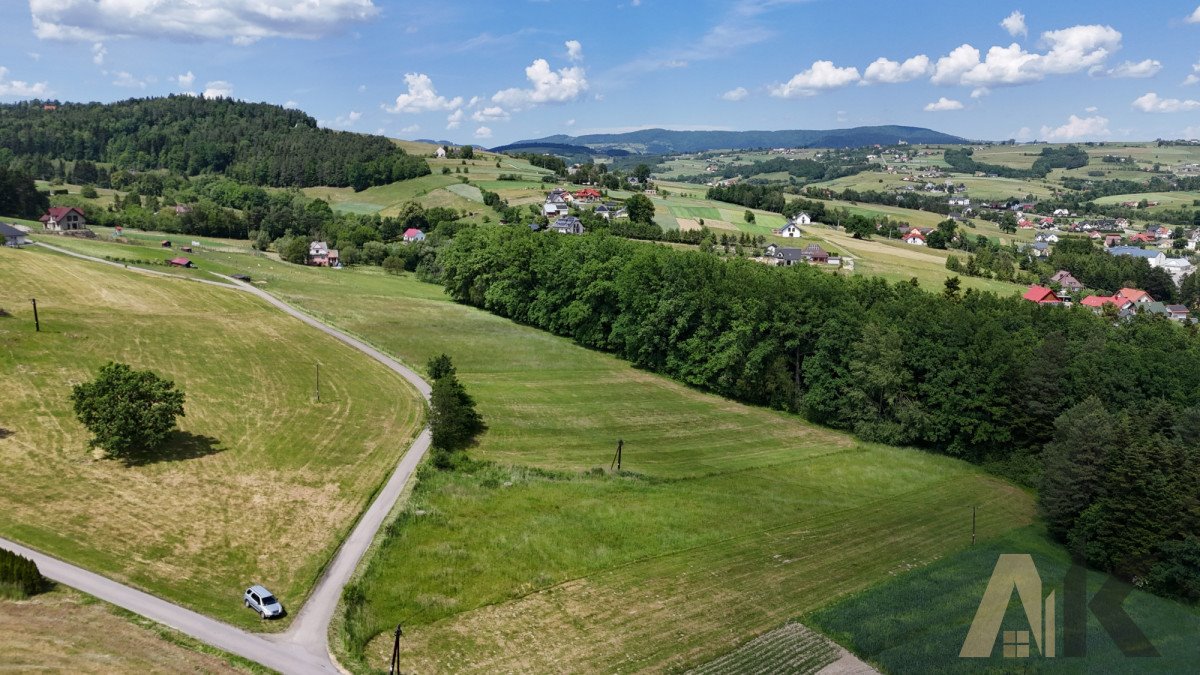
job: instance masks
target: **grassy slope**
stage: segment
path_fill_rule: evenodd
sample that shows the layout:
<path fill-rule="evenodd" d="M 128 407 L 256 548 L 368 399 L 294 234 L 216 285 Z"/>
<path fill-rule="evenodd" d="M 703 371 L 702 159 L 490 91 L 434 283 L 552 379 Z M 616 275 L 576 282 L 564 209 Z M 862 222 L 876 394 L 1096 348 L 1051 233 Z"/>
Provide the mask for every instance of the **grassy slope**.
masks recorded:
<path fill-rule="evenodd" d="M 1200 659 L 1200 645 L 1194 638 L 1200 631 L 1200 611 L 1135 590 L 1122 606 L 1160 653 L 1161 659 L 1123 658 L 1089 611 L 1087 658 L 1063 658 L 1064 578 L 1071 560 L 1061 548 L 1048 542 L 1040 528 L 1023 528 L 943 559 L 925 568 L 891 580 L 843 600 L 806 618 L 812 626 L 822 629 L 863 658 L 891 673 L 959 672 L 970 673 L 1024 670 L 1025 665 L 1039 672 L 1137 673 L 1142 672 L 1193 672 Z M 1043 596 L 1055 590 L 1058 625 L 1057 652 L 1061 658 L 1039 659 L 1036 647 L 1031 647 L 1033 660 L 1012 662 L 996 656 L 984 662 L 957 657 L 997 559 L 1001 553 L 1032 553 L 1043 583 Z M 1029 630 L 1015 597 L 1003 624 L 1002 630 Z M 1088 578 L 1089 598 L 1100 589 L 1105 575 L 1092 572 Z"/>
<path fill-rule="evenodd" d="M 0 304 L 15 315 L 0 321 L 0 419 L 8 432 L 0 438 L 0 474 L 6 487 L 0 498 L 0 533 L 56 555 L 239 625 L 257 625 L 240 605 L 240 592 L 250 580 L 265 583 L 296 610 L 341 539 L 416 432 L 423 412 L 414 392 L 402 380 L 355 351 L 244 294 L 206 286 L 160 280 L 35 249 L 0 251 Z M 70 411 L 69 386 L 86 379 L 107 360 L 124 361 L 174 379 L 187 396 L 186 413 L 164 460 L 128 467 L 112 460 L 96 460 L 87 448 L 88 435 Z M 322 404 L 312 403 L 313 363 L 322 363 Z M 34 334 L 27 300 L 37 296 L 44 332 Z"/>
<path fill-rule="evenodd" d="M 449 352 L 491 427 L 473 455 L 507 466 L 533 466 L 557 471 L 550 474 L 503 468 L 427 478 L 418 489 L 411 509 L 384 544 L 365 578 L 370 625 L 381 631 L 401 620 L 406 626 L 405 660 L 424 670 L 625 670 L 704 661 L 809 609 L 966 544 L 971 503 L 989 504 L 980 529 L 988 537 L 1028 521 L 1033 515 L 1029 496 L 962 463 L 923 453 L 860 444 L 845 435 L 806 425 L 796 418 L 719 399 L 631 368 L 614 358 L 575 347 L 567 341 L 446 301 L 439 288 L 365 269 L 334 273 L 266 263 L 258 277 L 267 288 L 415 363 Z M 638 474 L 619 477 L 587 471 L 608 464 L 617 438 L 625 440 L 625 468 Z M 387 647 L 380 639 L 371 654 L 378 666 Z"/>
<path fill-rule="evenodd" d="M 184 672 L 229 673 L 247 672 L 206 646 L 201 647 L 163 627 L 125 619 L 118 610 L 72 590 L 61 588 L 25 601 L 0 600 L 0 653 L 3 657 L 2 670 L 86 673 L 177 673 Z"/>

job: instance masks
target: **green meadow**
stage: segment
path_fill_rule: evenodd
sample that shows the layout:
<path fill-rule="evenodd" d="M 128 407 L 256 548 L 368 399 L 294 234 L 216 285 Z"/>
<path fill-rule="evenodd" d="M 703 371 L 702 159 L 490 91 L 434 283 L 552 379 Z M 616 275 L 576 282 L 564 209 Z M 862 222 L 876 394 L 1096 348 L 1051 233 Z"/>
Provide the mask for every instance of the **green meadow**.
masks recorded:
<path fill-rule="evenodd" d="M 1200 610 L 1134 590 L 1122 604 L 1123 609 L 1159 653 L 1158 657 L 1126 657 L 1106 633 L 1091 610 L 1087 612 L 1086 657 L 1067 657 L 1064 648 L 1064 582 L 1071 560 L 1063 549 L 1049 542 L 1040 526 L 1017 529 L 946 557 L 926 567 L 883 582 L 803 618 L 810 626 L 821 630 L 860 657 L 884 671 L 897 674 L 939 672 L 952 673 L 1007 672 L 1094 673 L 1193 672 L 1200 659 Z M 1044 658 L 1031 640 L 1030 659 L 1004 658 L 998 645 L 990 659 L 959 658 L 959 653 L 1000 553 L 1028 553 L 1032 556 L 1043 584 L 1042 595 L 1055 591 L 1056 658 Z M 1031 630 L 1015 593 L 1002 625 L 1002 630 Z M 1087 572 L 1087 599 L 1094 599 L 1107 577 L 1099 573 Z"/>
<path fill-rule="evenodd" d="M 260 627 L 258 618 L 241 606 L 241 592 L 251 581 L 267 584 L 295 613 L 345 535 L 422 425 L 424 405 L 408 383 L 353 349 L 304 325 L 243 292 L 159 278 L 33 248 L 0 250 L 0 306 L 12 315 L 0 320 L 0 481 L 0 534 L 236 625 Z M 185 415 L 161 455 L 129 465 L 94 453 L 88 446 L 89 435 L 71 411 L 71 385 L 85 381 L 111 359 L 173 379 L 186 396 Z M 37 297 L 42 330 L 35 333 L 29 300 Z M 314 401 L 314 369 L 321 364 L 321 402 Z M 89 241 L 92 246 L 139 249 Z"/>

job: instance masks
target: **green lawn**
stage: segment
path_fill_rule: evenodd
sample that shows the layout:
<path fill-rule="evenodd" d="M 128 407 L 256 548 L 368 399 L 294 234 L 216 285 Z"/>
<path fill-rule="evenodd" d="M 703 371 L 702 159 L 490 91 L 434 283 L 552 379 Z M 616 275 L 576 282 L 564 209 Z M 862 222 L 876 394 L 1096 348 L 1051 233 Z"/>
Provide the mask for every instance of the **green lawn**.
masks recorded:
<path fill-rule="evenodd" d="M 966 545 L 971 503 L 989 504 L 981 529 L 987 538 L 1031 520 L 1030 496 L 961 462 L 920 452 L 862 444 L 843 434 L 805 424 L 794 416 L 753 408 L 701 393 L 545 333 L 448 301 L 438 287 L 368 269 L 333 274 L 266 261 L 256 276 L 267 289 L 415 364 L 442 352 L 450 354 L 490 427 L 471 455 L 495 463 L 460 475 L 424 472 L 411 503 L 383 541 L 362 582 L 367 604 L 355 623 L 364 639 L 405 623 L 404 660 L 419 670 L 565 671 L 658 669 L 705 662 L 763 631 L 911 566 L 920 565 Z M 382 637 L 367 650 L 372 665 L 385 664 L 390 642 Z M 606 473 L 618 439 L 624 442 L 624 475 Z"/>
<path fill-rule="evenodd" d="M 1160 658 L 1129 658 L 1122 655 L 1098 623 L 1093 612 L 1088 612 L 1086 658 L 1068 658 L 1064 656 L 1063 627 L 1065 592 L 1063 582 L 1071 560 L 1064 550 L 1048 541 L 1039 527 L 1016 530 L 854 595 L 803 619 L 811 626 L 824 631 L 859 656 L 891 674 L 918 673 L 1041 672 L 1092 673 L 1193 672 L 1200 659 L 1200 611 L 1135 590 L 1123 603 L 1124 609 L 1160 653 Z M 998 647 L 990 659 L 965 659 L 957 657 L 998 558 L 1001 553 L 1031 553 L 1043 583 L 1043 596 L 1055 590 L 1057 633 L 1056 658 L 1042 658 L 1034 645 L 1029 660 L 1004 659 Z M 1030 630 L 1015 596 L 1002 626 L 1002 630 Z M 1093 597 L 1106 578 L 1102 574 L 1090 572 L 1087 584 L 1089 597 Z"/>
<path fill-rule="evenodd" d="M 0 482 L 0 534 L 237 625 L 259 627 L 258 619 L 241 607 L 240 593 L 251 581 L 267 584 L 295 613 L 338 545 L 421 426 L 424 405 L 405 381 L 360 353 L 243 293 L 199 284 L 159 279 L 34 248 L 0 250 L 0 305 L 14 316 L 0 319 Z M 69 390 L 111 359 L 152 370 L 177 382 L 187 398 L 181 424 L 161 460 L 131 465 L 97 457 L 87 446 L 88 434 L 71 413 Z M 43 331 L 34 333 L 29 302 L 37 297 Z M 321 364 L 322 402 L 313 401 L 315 364 Z"/>

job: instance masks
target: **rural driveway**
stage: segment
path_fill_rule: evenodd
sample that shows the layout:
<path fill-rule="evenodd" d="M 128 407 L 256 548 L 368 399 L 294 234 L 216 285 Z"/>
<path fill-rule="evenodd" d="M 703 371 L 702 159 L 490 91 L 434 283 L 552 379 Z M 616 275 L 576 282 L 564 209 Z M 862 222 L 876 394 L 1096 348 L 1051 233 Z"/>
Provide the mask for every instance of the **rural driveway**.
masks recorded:
<path fill-rule="evenodd" d="M 278 635 L 255 635 L 7 540 L 0 539 L 0 545 L 34 560 L 48 578 L 173 628 L 204 642 L 285 673 L 314 673 L 337 672 L 328 650 L 328 629 L 342 591 L 430 445 L 430 431 L 425 428 L 402 457 L 394 471 L 341 546 L 289 629 Z M 239 290 L 255 295 L 278 309 L 368 355 L 405 379 L 428 401 L 431 387 L 415 372 L 379 350 L 300 311 L 270 294 L 249 284 L 220 275 L 227 283 L 187 278 L 137 267 L 126 267 L 131 271 L 192 281 Z M 77 258 L 122 267 L 126 265 L 77 253 L 39 242 L 40 246 Z"/>

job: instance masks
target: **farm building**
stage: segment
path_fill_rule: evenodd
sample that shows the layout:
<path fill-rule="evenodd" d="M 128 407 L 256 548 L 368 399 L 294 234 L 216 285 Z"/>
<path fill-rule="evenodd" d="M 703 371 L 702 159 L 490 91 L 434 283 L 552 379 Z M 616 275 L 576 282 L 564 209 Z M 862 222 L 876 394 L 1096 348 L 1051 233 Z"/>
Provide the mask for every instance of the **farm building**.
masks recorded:
<path fill-rule="evenodd" d="M 335 267 L 340 266 L 340 257 L 337 249 L 330 249 L 325 241 L 315 241 L 310 243 L 310 247 L 308 257 L 308 264 L 315 266 Z"/>
<path fill-rule="evenodd" d="M 913 245 L 924 246 L 927 244 L 925 235 L 915 228 L 905 235 L 903 241 L 908 244 Z"/>
<path fill-rule="evenodd" d="M 76 207 L 52 207 L 40 218 L 45 230 L 53 232 L 66 232 L 86 230 L 87 226 L 86 218 L 82 210 Z"/>
<path fill-rule="evenodd" d="M 193 268 L 194 266 L 190 259 L 182 257 L 177 257 L 167 261 L 170 266 L 185 268 Z"/>
<path fill-rule="evenodd" d="M 424 241 L 426 237 L 424 232 L 416 228 L 409 228 L 403 233 L 402 238 L 405 243 L 411 243 Z"/>
<path fill-rule="evenodd" d="M 17 248 L 31 243 L 26 233 L 10 224 L 0 223 L 0 235 L 3 239 L 5 246 Z"/>

